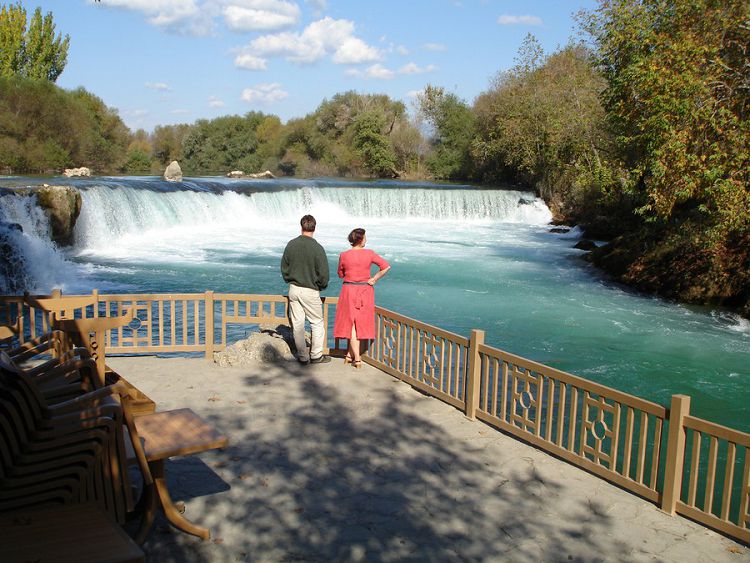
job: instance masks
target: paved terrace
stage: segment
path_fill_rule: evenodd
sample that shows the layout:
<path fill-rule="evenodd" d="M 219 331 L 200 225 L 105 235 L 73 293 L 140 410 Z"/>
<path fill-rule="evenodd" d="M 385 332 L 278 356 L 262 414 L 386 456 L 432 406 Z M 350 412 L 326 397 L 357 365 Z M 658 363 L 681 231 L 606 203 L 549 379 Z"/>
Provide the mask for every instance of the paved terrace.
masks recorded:
<path fill-rule="evenodd" d="M 186 503 L 186 516 L 212 529 L 212 539 L 206 542 L 169 528 L 159 520 L 144 547 L 151 561 L 571 561 L 749 561 L 750 550 L 685 518 L 667 516 L 650 503 L 484 425 L 465 418 L 462 413 L 367 365 L 359 372 L 337 360 L 327 365 L 304 367 L 294 363 L 225 369 L 200 359 L 120 358 L 112 358 L 107 362 L 156 401 L 159 410 L 189 406 L 231 437 L 229 449 L 170 461 L 166 467 L 173 497 Z"/>

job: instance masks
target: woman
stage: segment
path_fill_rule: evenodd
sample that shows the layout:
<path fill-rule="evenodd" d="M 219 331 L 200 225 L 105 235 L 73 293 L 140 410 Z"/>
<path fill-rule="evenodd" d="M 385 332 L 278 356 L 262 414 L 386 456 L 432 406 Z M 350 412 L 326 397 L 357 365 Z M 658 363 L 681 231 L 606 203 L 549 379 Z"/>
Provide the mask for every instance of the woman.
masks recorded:
<path fill-rule="evenodd" d="M 362 368 L 360 341 L 375 339 L 374 284 L 390 270 L 389 263 L 373 251 L 364 249 L 367 241 L 365 229 L 356 228 L 347 236 L 352 248 L 340 254 L 338 269 L 338 276 L 344 280 L 337 307 L 334 325 L 334 338 L 349 338 L 348 352 L 345 357 L 345 363 L 350 363 L 356 368 Z M 379 271 L 371 277 L 371 264 L 378 265 Z"/>

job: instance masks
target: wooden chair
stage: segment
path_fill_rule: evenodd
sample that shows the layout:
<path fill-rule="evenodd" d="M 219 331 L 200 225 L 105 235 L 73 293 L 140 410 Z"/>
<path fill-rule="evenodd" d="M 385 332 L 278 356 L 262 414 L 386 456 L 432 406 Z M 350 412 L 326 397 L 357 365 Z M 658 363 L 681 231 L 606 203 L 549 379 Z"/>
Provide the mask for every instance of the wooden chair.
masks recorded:
<path fill-rule="evenodd" d="M 76 446 L 82 442 L 98 441 L 103 449 L 92 481 L 86 489 L 87 493 L 83 500 L 94 500 L 103 509 L 110 513 L 117 522 L 124 523 L 127 515 L 135 509 L 128 477 L 129 452 L 135 452 L 134 458 L 143 476 L 145 495 L 150 499 L 153 494 L 153 480 L 138 436 L 138 432 L 133 419 L 122 399 L 127 393 L 127 388 L 117 385 L 104 387 L 73 399 L 52 405 L 48 405 L 35 386 L 35 382 L 20 372 L 0 367 L 0 402 L 10 422 L 5 426 L 17 431 L 15 453 L 59 455 L 67 452 L 66 447 L 77 451 Z M 127 437 L 130 446 L 126 449 L 124 441 Z M 33 458 L 40 463 L 44 458 Z"/>
<path fill-rule="evenodd" d="M 128 482 L 119 483 L 117 478 L 122 473 L 116 462 L 118 453 L 121 457 L 125 447 L 117 443 L 122 433 L 118 431 L 117 413 L 112 410 L 95 412 L 82 409 L 74 412 L 51 415 L 49 409 L 40 408 L 22 377 L 2 369 L 0 375 L 2 382 L 0 393 L 0 410 L 3 445 L 10 457 L 5 460 L 7 476 L 20 476 L 55 470 L 72 470 L 81 482 L 76 500 L 96 500 L 124 521 L 124 513 L 127 502 L 118 502 L 128 490 Z M 95 468 L 81 460 L 80 455 L 85 455 L 87 460 L 93 460 Z"/>
<path fill-rule="evenodd" d="M 93 296 L 67 297 L 59 296 L 48 298 L 38 298 L 25 295 L 24 300 L 29 307 L 37 308 L 52 314 L 54 327 L 64 332 L 76 346 L 85 347 L 96 361 L 100 385 L 121 383 L 129 388 L 128 397 L 133 414 L 146 414 L 155 412 L 155 403 L 147 396 L 107 366 L 105 345 L 107 331 L 127 325 L 135 318 L 133 310 L 126 310 L 123 315 L 116 317 L 74 318 L 74 312 L 90 305 L 96 306 L 98 300 Z"/>

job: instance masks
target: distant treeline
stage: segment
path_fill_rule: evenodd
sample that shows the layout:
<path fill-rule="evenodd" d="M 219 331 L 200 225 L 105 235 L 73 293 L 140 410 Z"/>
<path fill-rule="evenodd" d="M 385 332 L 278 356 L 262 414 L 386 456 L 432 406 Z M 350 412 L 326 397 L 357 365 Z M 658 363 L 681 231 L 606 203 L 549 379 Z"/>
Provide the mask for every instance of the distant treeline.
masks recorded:
<path fill-rule="evenodd" d="M 90 165 L 97 173 L 118 172 L 137 173 L 160 172 L 173 159 L 189 174 L 271 170 L 279 174 L 427 178 L 511 184 L 533 189 L 544 198 L 559 220 L 583 225 L 589 236 L 613 241 L 592 253 L 593 260 L 629 284 L 691 302 L 728 304 L 750 314 L 750 53 L 750 3 L 743 0 L 600 0 L 597 10 L 579 15 L 579 23 L 590 39 L 546 55 L 531 35 L 522 43 L 514 68 L 496 75 L 485 90 L 471 104 L 438 86 L 426 86 L 410 117 L 403 104 L 386 96 L 345 92 L 323 101 L 312 114 L 282 123 L 278 117 L 257 112 L 156 128 L 152 133 L 128 131 L 115 112 L 82 88 L 68 93 L 51 84 L 17 76 L 0 80 L 0 168 L 17 172 L 40 172 L 70 166 Z"/>

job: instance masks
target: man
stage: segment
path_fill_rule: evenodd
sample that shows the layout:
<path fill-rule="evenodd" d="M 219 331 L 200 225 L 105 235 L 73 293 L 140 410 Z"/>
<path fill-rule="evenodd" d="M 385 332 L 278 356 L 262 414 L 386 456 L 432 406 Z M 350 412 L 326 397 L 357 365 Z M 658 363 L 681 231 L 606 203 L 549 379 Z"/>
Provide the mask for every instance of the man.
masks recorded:
<path fill-rule="evenodd" d="M 289 283 L 289 309 L 298 360 L 302 365 L 331 362 L 330 356 L 323 356 L 325 331 L 320 291 L 327 287 L 329 280 L 329 270 L 327 258 L 323 247 L 313 238 L 316 225 L 315 217 L 306 214 L 300 219 L 301 235 L 288 242 L 281 260 L 281 271 L 284 281 Z M 305 317 L 311 324 L 311 344 L 309 353 L 305 341 Z"/>

